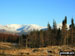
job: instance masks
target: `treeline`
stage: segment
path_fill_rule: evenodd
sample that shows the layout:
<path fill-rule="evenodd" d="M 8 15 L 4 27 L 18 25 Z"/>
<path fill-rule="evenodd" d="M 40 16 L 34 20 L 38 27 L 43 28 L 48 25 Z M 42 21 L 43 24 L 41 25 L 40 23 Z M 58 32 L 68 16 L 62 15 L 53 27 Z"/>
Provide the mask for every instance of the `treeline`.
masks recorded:
<path fill-rule="evenodd" d="M 47 30 L 35 31 L 34 31 L 29 34 L 28 35 L 26 39 L 27 39 L 26 44 L 28 47 L 44 47 L 48 46 L 61 45 L 59 46 L 64 45 L 68 45 L 75 46 L 75 27 L 74 20 L 72 17 L 71 22 L 71 23 L 68 29 L 67 24 L 67 16 L 65 16 L 65 18 L 62 22 L 62 29 L 59 28 L 58 30 L 57 27 L 56 21 L 53 21 L 53 26 L 52 28 L 48 22 L 48 26 L 47 24 L 48 29 Z"/>
<path fill-rule="evenodd" d="M 49 23 L 48 23 L 47 27 L 49 28 L 45 30 L 35 31 L 30 32 L 28 35 L 24 35 L 24 34 L 21 36 L 16 36 L 18 35 L 12 36 L 8 36 L 7 38 L 7 42 L 10 42 L 17 43 L 20 45 L 18 46 L 24 47 L 28 47 L 35 48 L 35 47 L 39 48 L 40 47 L 53 46 L 57 45 L 57 46 L 61 45 L 59 46 L 64 45 L 70 45 L 68 46 L 72 45 L 70 46 L 75 46 L 75 26 L 73 17 L 71 20 L 71 24 L 70 24 L 68 29 L 67 27 L 67 16 L 65 16 L 65 18 L 62 22 L 62 29 L 58 28 L 60 29 L 57 29 L 57 25 L 56 21 L 53 21 L 53 27 L 51 27 Z M 0 37 L 3 37 L 1 35 L 0 33 Z M 6 37 L 6 36 L 5 35 L 5 37 Z M 0 38 L 0 40 L 1 40 L 1 39 Z"/>

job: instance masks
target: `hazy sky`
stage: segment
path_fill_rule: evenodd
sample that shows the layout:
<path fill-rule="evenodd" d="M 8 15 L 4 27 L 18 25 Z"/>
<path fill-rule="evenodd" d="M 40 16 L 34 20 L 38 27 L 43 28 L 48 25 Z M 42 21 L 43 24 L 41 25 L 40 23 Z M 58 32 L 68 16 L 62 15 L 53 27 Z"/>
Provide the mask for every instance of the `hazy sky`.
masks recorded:
<path fill-rule="evenodd" d="M 61 23 L 65 16 L 69 17 L 68 18 L 68 24 L 70 24 L 70 21 L 72 17 L 75 19 L 75 0 L 0 0 L 0 24 L 4 25 L 9 24 L 37 24 L 42 26 L 46 26 L 49 21 L 52 26 L 53 20 L 54 18 L 58 24 Z"/>

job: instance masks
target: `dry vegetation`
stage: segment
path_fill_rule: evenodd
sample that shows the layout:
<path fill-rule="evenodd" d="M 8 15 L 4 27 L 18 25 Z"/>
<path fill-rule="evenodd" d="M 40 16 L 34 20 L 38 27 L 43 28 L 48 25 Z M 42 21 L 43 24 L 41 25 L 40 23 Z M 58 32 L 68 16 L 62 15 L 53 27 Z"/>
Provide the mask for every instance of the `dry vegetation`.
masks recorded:
<path fill-rule="evenodd" d="M 28 56 L 46 56 L 50 55 L 55 56 L 59 56 L 59 52 L 62 51 L 71 51 L 75 50 L 75 47 L 69 46 L 71 47 L 67 46 L 51 46 L 40 48 L 16 48 L 13 44 L 9 43 L 4 43 L 0 42 L 0 56 L 5 56 L 3 55 L 10 56 L 16 56 L 14 55 L 19 56 L 23 56 L 21 55 Z"/>

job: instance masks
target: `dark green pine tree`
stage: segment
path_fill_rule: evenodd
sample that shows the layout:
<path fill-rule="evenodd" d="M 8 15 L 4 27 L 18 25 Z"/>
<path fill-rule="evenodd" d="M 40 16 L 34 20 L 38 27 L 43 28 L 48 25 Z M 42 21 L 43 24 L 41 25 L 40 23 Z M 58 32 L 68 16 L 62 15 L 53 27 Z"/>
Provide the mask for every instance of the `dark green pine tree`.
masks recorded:
<path fill-rule="evenodd" d="M 48 21 L 48 26 L 47 24 L 48 30 L 51 30 L 51 27 Z"/>
<path fill-rule="evenodd" d="M 56 30 L 57 30 L 57 25 L 55 20 L 53 20 L 53 29 Z"/>
<path fill-rule="evenodd" d="M 35 43 L 36 41 L 36 47 L 39 48 L 40 47 L 39 43 L 40 45 L 40 32 L 38 31 L 36 31 L 36 38 Z"/>
<path fill-rule="evenodd" d="M 60 41 L 61 43 L 61 31 L 60 27 L 57 31 L 57 35 L 56 40 L 56 42 L 57 40 L 56 45 L 61 45 Z"/>
<path fill-rule="evenodd" d="M 74 22 L 73 17 L 71 21 L 73 28 L 74 26 Z"/>
<path fill-rule="evenodd" d="M 72 17 L 71 22 L 70 29 L 71 39 L 71 43 L 73 46 L 74 42 L 74 21 Z"/>
<path fill-rule="evenodd" d="M 65 16 L 65 18 L 64 23 L 67 24 L 67 16 Z"/>
<path fill-rule="evenodd" d="M 50 32 L 52 32 L 50 24 L 48 22 L 48 27 L 47 25 L 48 28 L 47 33 L 47 37 L 46 42 L 47 40 L 47 45 L 52 45 L 52 33 Z"/>
<path fill-rule="evenodd" d="M 44 37 L 43 30 L 41 30 L 40 33 L 40 47 L 43 47 L 44 45 Z"/>
<path fill-rule="evenodd" d="M 67 45 L 67 34 L 68 36 L 67 31 L 67 16 L 65 16 L 65 18 L 63 22 L 62 23 L 62 44 Z"/>
<path fill-rule="evenodd" d="M 55 20 L 53 20 L 53 27 L 52 34 L 53 40 L 52 44 L 55 45 L 56 43 L 57 31 L 57 25 Z"/>

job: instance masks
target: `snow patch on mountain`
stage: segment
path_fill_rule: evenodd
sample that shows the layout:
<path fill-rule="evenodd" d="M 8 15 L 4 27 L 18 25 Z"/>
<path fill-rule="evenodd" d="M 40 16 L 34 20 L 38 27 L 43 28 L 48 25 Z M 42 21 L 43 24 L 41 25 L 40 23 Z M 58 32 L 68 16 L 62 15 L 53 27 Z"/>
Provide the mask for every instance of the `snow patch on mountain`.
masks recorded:
<path fill-rule="evenodd" d="M 6 25 L 0 25 L 0 29 L 1 33 L 3 31 L 11 32 L 18 33 L 22 32 L 20 33 L 25 32 L 29 32 L 35 30 L 42 30 L 40 29 L 45 28 L 43 27 L 38 25 L 32 24 L 26 24 L 22 25 L 16 24 L 8 24 Z"/>
<path fill-rule="evenodd" d="M 47 27 L 43 27 L 35 24 L 22 24 L 24 25 L 16 24 L 8 24 L 6 25 L 0 25 L 0 32 L 4 32 L 17 33 L 26 33 L 30 32 L 34 30 L 47 30 Z M 57 30 L 58 28 L 62 29 L 62 24 L 57 24 Z M 69 25 L 67 25 L 68 30 L 69 29 Z"/>

